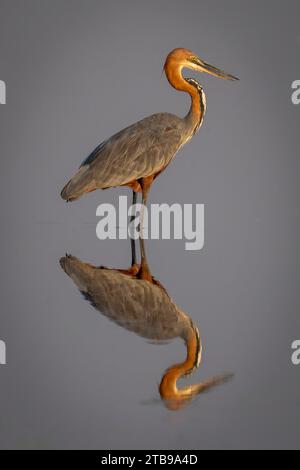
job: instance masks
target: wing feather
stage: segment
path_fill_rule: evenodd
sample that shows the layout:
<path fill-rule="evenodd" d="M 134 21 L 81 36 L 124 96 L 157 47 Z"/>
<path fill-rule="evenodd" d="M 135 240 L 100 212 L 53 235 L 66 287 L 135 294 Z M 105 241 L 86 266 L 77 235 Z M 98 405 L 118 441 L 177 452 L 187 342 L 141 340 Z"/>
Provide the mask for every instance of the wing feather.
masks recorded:
<path fill-rule="evenodd" d="M 86 192 L 99 188 L 104 188 L 122 185 L 134 180 L 160 172 L 171 160 L 181 145 L 182 127 L 182 121 L 179 117 L 166 113 L 161 113 L 149 117 L 122 130 L 97 146 L 94 150 L 82 163 L 78 171 L 65 187 L 61 194 L 64 199 L 76 199 Z"/>

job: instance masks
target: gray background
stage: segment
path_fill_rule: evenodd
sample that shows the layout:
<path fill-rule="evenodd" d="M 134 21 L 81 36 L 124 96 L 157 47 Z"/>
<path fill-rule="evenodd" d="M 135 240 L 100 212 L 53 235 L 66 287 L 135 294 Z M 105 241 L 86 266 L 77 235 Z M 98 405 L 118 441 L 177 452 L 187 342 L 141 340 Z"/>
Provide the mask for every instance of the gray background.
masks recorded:
<path fill-rule="evenodd" d="M 0 78 L 7 83 L 7 105 L 0 107 L 1 195 L 1 298 L 0 338 L 6 340 L 8 365 L 0 367 L 0 448 L 183 448 L 299 448 L 299 403 L 300 369 L 291 364 L 291 342 L 300 337 L 299 302 L 299 133 L 300 107 L 291 105 L 291 81 L 299 79 L 300 1 L 195 1 L 33 1 L 0 0 Z M 92 264 L 127 267 L 130 259 L 128 241 L 98 241 L 95 234 L 97 205 L 103 202 L 117 203 L 119 194 L 130 194 L 126 188 L 94 193 L 68 206 L 59 198 L 60 189 L 82 160 L 99 142 L 131 123 L 155 112 L 168 111 L 184 116 L 190 99 L 170 88 L 161 71 L 166 54 L 175 47 L 188 47 L 211 63 L 241 77 L 239 83 L 229 83 L 206 76 L 198 76 L 207 94 L 208 111 L 201 132 L 185 147 L 154 185 L 149 202 L 205 203 L 205 249 L 200 252 L 185 252 L 183 241 L 149 241 L 148 254 L 153 273 L 162 282 L 178 305 L 188 312 L 200 328 L 204 346 L 204 363 L 190 382 L 226 371 L 235 372 L 235 380 L 198 398 L 191 406 L 178 413 L 168 411 L 158 399 L 157 383 L 166 367 L 184 357 L 184 346 L 178 339 L 169 345 L 155 346 L 111 323 L 84 301 L 72 282 L 59 267 L 58 260 L 66 251 Z"/>

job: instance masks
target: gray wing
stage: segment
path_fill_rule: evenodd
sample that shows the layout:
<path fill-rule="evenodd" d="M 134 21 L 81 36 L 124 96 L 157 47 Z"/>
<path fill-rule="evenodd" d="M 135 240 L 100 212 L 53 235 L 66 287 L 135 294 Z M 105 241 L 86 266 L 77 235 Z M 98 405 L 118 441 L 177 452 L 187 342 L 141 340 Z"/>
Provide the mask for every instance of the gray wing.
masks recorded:
<path fill-rule="evenodd" d="M 157 173 L 167 166 L 180 147 L 182 140 L 182 121 L 179 117 L 166 113 L 159 113 L 151 116 L 121 131 L 99 145 L 83 162 L 78 171 L 62 191 L 62 198 L 67 199 L 76 199 L 86 192 L 99 188 L 104 188 L 123 185 L 137 179 Z"/>

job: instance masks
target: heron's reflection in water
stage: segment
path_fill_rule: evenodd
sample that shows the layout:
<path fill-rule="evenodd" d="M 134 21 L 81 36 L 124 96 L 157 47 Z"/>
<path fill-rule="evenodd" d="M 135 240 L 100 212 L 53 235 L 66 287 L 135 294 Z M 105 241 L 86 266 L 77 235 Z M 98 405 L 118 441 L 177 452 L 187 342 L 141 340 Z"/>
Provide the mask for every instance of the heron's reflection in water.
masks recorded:
<path fill-rule="evenodd" d="M 128 270 L 116 269 L 111 269 L 104 267 L 97 267 L 83 262 L 75 257 L 68 255 L 60 259 L 61 268 L 68 274 L 87 300 L 104 315 L 122 327 L 152 341 L 167 341 L 178 337 L 182 338 L 186 346 L 187 354 L 183 362 L 171 366 L 164 372 L 159 387 L 159 393 L 165 404 L 169 409 L 176 410 L 181 408 L 197 395 L 229 379 L 230 375 L 222 375 L 214 377 L 200 383 L 177 388 L 177 380 L 194 372 L 201 362 L 202 346 L 198 328 L 188 315 L 175 304 L 159 281 L 153 278 L 147 266 L 147 279 L 141 279 L 139 266 L 135 265 Z"/>

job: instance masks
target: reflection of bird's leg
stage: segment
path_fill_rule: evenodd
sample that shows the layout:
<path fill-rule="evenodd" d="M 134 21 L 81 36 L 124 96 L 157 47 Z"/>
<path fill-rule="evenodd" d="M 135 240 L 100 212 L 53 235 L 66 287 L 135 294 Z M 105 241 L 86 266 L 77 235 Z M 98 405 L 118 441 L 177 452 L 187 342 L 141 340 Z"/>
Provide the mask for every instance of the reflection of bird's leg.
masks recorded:
<path fill-rule="evenodd" d="M 131 248 L 132 260 L 131 265 L 132 267 L 136 266 L 136 251 L 135 240 L 132 236 L 131 239 Z M 133 189 L 132 194 L 132 206 L 135 206 L 137 198 L 137 194 Z M 130 223 L 131 221 L 132 223 L 135 218 L 135 213 L 133 213 L 130 219 Z"/>
<path fill-rule="evenodd" d="M 141 279 L 145 279 L 151 281 L 152 281 L 152 277 L 148 265 L 144 241 L 144 208 L 146 207 L 149 191 L 154 178 L 154 176 L 148 176 L 150 177 L 143 178 L 139 181 L 142 189 L 142 207 L 140 227 L 140 236 L 139 240 L 140 242 L 141 262 L 141 266 L 139 276 Z"/>

